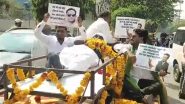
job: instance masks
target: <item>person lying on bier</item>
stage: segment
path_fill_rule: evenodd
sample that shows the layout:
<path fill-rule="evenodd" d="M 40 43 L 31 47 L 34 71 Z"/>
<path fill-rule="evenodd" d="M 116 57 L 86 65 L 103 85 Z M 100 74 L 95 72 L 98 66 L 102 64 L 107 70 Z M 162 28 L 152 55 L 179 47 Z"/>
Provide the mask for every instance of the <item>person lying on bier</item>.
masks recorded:
<path fill-rule="evenodd" d="M 99 51 L 98 50 L 94 50 L 90 48 L 84 44 L 79 44 L 81 45 L 75 45 L 71 47 L 66 47 L 60 52 L 56 54 L 55 53 L 53 54 L 48 55 L 48 66 L 49 68 L 53 68 L 69 70 L 76 70 L 85 71 L 100 64 L 103 60 L 101 55 Z M 101 33 L 97 33 L 96 35 L 95 33 L 93 38 L 98 38 L 103 40 L 104 39 L 102 34 Z M 64 75 L 61 73 L 57 73 L 59 78 L 61 78 L 63 76 L 68 76 L 72 74 L 65 73 Z"/>

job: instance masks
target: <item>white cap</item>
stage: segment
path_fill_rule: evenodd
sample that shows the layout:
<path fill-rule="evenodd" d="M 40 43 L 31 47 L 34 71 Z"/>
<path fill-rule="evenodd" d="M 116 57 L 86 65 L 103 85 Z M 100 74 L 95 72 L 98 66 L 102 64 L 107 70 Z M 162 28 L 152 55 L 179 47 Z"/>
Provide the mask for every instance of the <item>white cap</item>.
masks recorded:
<path fill-rule="evenodd" d="M 24 22 L 20 19 L 15 19 L 16 24 L 17 23 L 19 23 L 22 22 L 20 23 Z"/>

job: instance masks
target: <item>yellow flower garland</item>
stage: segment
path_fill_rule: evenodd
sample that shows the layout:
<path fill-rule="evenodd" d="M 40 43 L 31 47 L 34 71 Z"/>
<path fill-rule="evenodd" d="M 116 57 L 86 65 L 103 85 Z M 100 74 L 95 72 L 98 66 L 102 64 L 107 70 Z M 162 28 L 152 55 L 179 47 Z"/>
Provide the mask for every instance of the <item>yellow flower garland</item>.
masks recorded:
<path fill-rule="evenodd" d="M 26 79 L 24 78 L 26 78 L 24 74 L 23 69 L 18 68 L 17 71 L 17 75 L 19 80 L 22 81 Z"/>
<path fill-rule="evenodd" d="M 87 86 L 91 76 L 92 75 L 88 72 L 85 73 L 83 78 L 80 83 L 80 86 L 76 89 L 75 93 L 71 95 L 68 95 L 68 92 L 68 91 L 64 89 L 64 88 L 60 82 L 59 83 L 58 78 L 56 74 L 52 71 L 48 73 L 43 73 L 34 83 L 29 86 L 29 89 L 21 90 L 17 84 L 16 82 L 14 69 L 10 68 L 6 71 L 7 76 L 10 81 L 12 85 L 13 90 L 14 88 L 15 97 L 14 95 L 13 99 L 9 100 L 5 100 L 4 103 L 5 104 L 12 104 L 20 100 L 24 100 L 28 94 L 36 88 L 39 87 L 46 78 L 50 79 L 56 86 L 58 90 L 59 89 L 61 93 L 61 94 L 65 96 L 67 100 L 67 104 L 77 104 L 80 96 L 82 95 L 86 86 Z M 16 72 L 20 74 L 17 74 L 20 80 L 24 80 L 24 76 L 25 76 L 22 69 L 18 69 L 20 70 L 16 70 L 18 71 Z M 69 96 L 67 96 L 65 95 L 67 95 Z"/>
<path fill-rule="evenodd" d="M 116 99 L 115 102 L 115 104 L 139 104 L 135 101 L 123 99 Z"/>
<path fill-rule="evenodd" d="M 106 86 L 110 85 L 110 83 L 113 88 L 114 86 L 114 90 L 116 94 L 120 96 L 122 91 L 123 81 L 125 73 L 124 74 L 125 69 L 123 68 L 125 68 L 125 64 L 127 59 L 128 58 L 123 56 L 125 55 L 118 56 L 118 54 L 113 51 L 111 47 L 106 44 L 107 43 L 102 40 L 94 38 L 87 40 L 87 46 L 88 46 L 92 49 L 97 49 L 99 50 L 103 57 L 107 57 L 112 58 L 117 56 L 116 60 L 112 63 L 108 65 L 107 64 L 106 71 L 110 76 L 106 76 Z M 137 102 L 123 99 L 119 100 L 118 99 L 116 104 L 137 104 Z M 105 104 L 105 100 L 107 96 L 107 91 L 104 91 L 101 96 L 101 99 L 99 100 L 99 104 Z M 111 77 L 112 79 L 110 82 Z"/>
<path fill-rule="evenodd" d="M 49 79 L 56 85 L 57 89 L 59 89 L 62 95 L 66 96 L 68 93 L 68 91 L 64 89 L 63 85 L 58 81 L 58 78 L 56 73 L 52 71 L 48 73 L 48 79 Z"/>
<path fill-rule="evenodd" d="M 57 73 L 55 73 L 52 71 L 48 73 L 48 77 L 57 87 L 57 89 L 59 89 L 62 95 L 66 96 L 67 103 L 65 104 L 77 104 L 80 96 L 82 95 L 86 86 L 87 86 L 91 76 L 92 75 L 88 72 L 85 73 L 83 78 L 80 83 L 80 85 L 76 90 L 74 94 L 70 95 L 68 95 L 68 91 L 64 89 L 64 88 L 60 82 L 59 83 L 58 78 L 56 74 Z"/>
<path fill-rule="evenodd" d="M 47 74 L 45 73 L 44 73 L 36 80 L 37 81 L 33 83 L 29 88 L 30 89 L 27 89 L 21 90 L 17 83 L 16 82 L 14 69 L 10 68 L 6 71 L 7 77 L 10 81 L 11 85 L 12 83 L 12 88 L 14 89 L 13 93 L 14 91 L 15 95 L 12 99 L 8 100 L 6 100 L 5 99 L 4 104 L 12 104 L 18 101 L 24 100 L 28 94 L 36 88 L 40 86 L 43 81 L 47 78 Z M 25 76 L 22 70 L 17 70 L 17 74 L 19 78 L 20 79 L 24 79 L 24 75 Z"/>
<path fill-rule="evenodd" d="M 108 92 L 105 90 L 104 90 L 101 95 L 101 99 L 99 100 L 99 104 L 105 104 L 105 101 L 108 95 Z"/>

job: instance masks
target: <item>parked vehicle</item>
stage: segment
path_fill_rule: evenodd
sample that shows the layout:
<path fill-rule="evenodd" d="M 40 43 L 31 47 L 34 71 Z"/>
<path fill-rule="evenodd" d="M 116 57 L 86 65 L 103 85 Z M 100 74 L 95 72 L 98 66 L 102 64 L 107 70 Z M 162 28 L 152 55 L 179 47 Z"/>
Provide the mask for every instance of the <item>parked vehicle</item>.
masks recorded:
<path fill-rule="evenodd" d="M 183 54 L 182 67 L 182 74 L 180 80 L 180 85 L 179 98 L 185 98 L 185 42 L 183 45 Z"/>
<path fill-rule="evenodd" d="M 2 33 L 0 36 L 0 78 L 4 70 L 2 70 L 3 64 L 7 64 L 15 62 L 23 59 L 30 58 L 31 56 L 31 49 L 33 46 L 35 39 L 36 39 L 34 35 L 34 30 L 32 29 L 23 28 L 20 28 L 12 30 Z"/>
<path fill-rule="evenodd" d="M 173 73 L 174 79 L 176 82 L 180 82 L 180 78 L 182 73 L 182 68 L 183 52 L 183 44 L 185 41 L 185 27 L 179 27 L 176 32 L 175 36 L 174 37 L 172 49 L 174 53 L 173 68 Z"/>

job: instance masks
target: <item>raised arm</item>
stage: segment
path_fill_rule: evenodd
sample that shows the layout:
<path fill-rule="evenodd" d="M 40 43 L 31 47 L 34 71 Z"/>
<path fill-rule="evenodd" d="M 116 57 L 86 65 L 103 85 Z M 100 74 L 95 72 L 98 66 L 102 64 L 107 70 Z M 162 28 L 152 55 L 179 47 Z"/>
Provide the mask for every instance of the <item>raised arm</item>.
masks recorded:
<path fill-rule="evenodd" d="M 47 45 L 48 43 L 49 45 L 50 37 L 49 36 L 42 33 L 42 31 L 44 27 L 44 26 L 47 24 L 43 21 L 39 23 L 35 29 L 35 33 L 34 34 L 36 38 L 42 42 Z"/>

